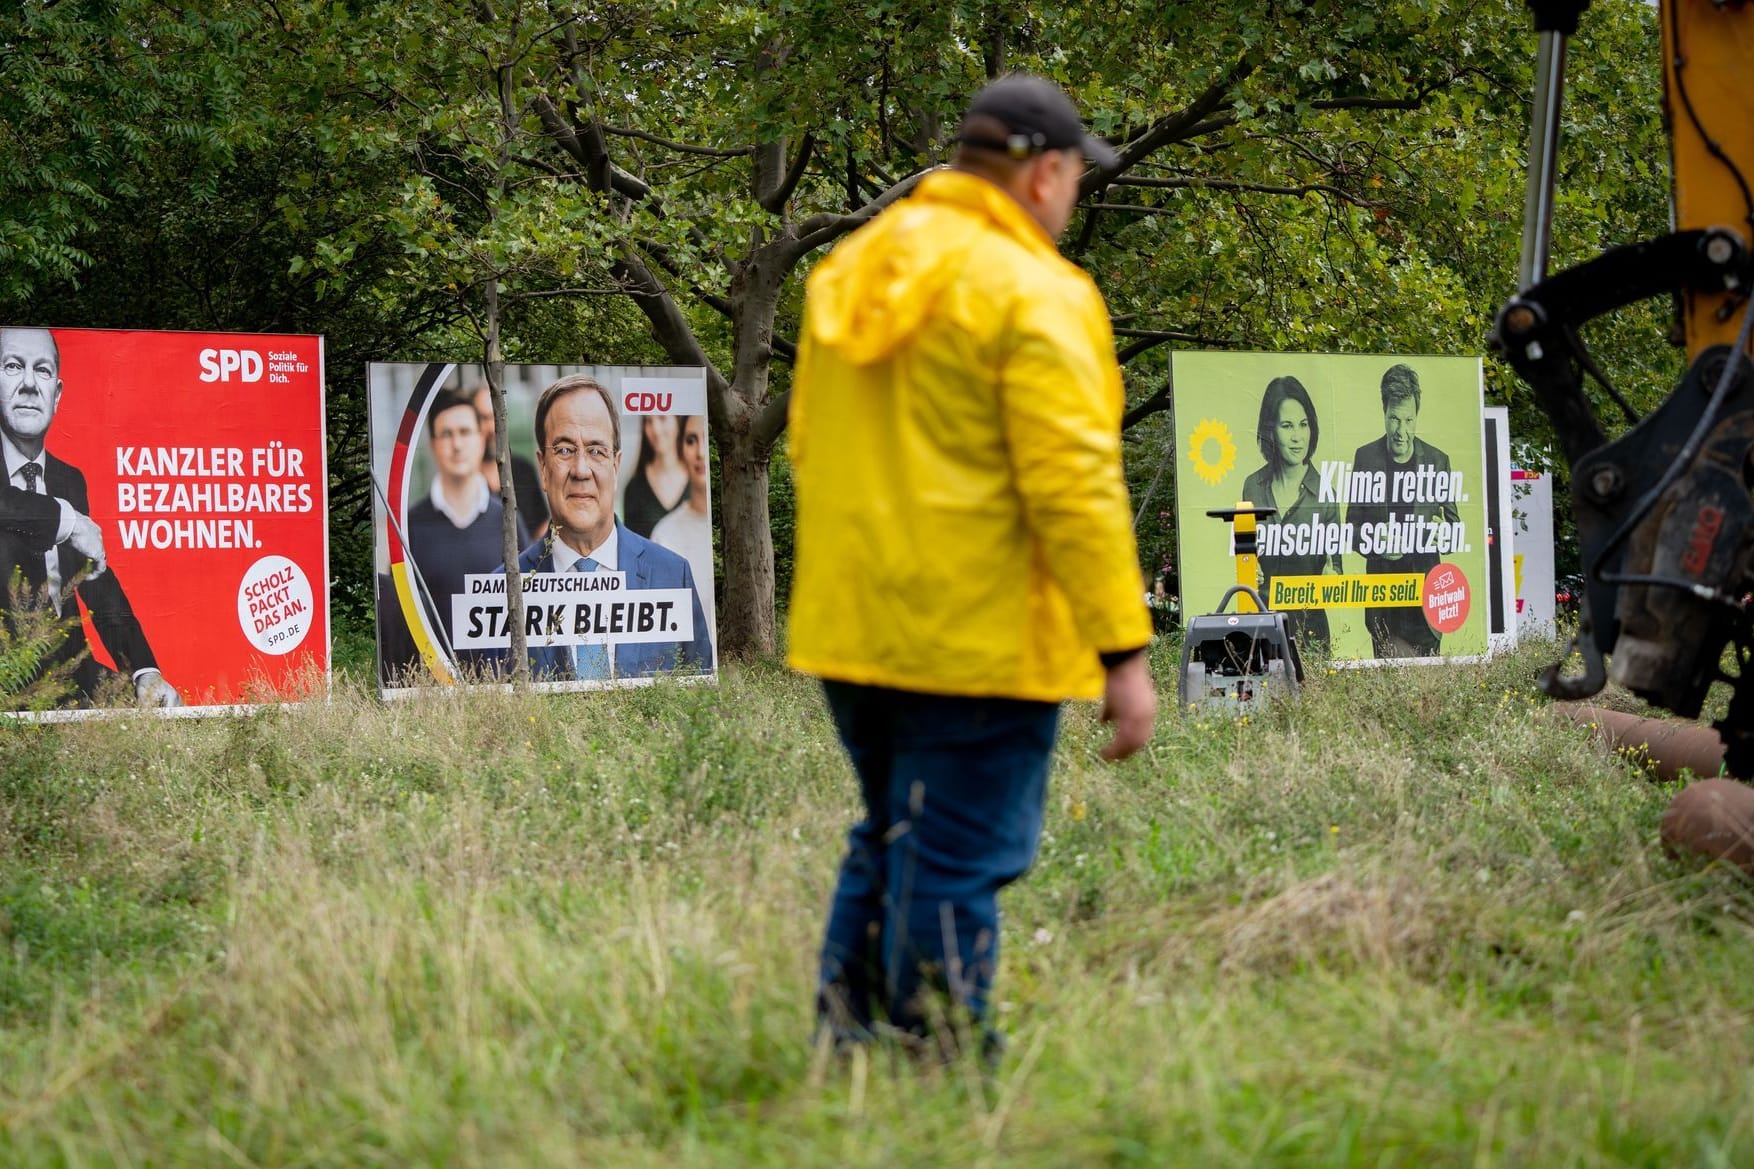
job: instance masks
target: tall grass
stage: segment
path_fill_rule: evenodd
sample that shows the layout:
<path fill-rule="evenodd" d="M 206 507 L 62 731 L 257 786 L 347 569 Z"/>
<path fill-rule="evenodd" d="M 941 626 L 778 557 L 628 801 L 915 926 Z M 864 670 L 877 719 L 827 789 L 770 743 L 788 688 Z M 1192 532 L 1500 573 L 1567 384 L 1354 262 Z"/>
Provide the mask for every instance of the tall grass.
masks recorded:
<path fill-rule="evenodd" d="M 835 1063 L 809 1046 L 813 953 L 854 792 L 813 685 L 767 665 L 732 670 L 718 688 L 673 686 L 593 696 L 441 695 L 384 705 L 350 682 L 328 703 L 225 720 L 0 726 L 0 1165 L 1108 1165 L 1705 1166 L 1754 1164 L 1753 896 L 1739 878 L 1669 862 L 1654 843 L 1668 792 L 1570 725 L 1544 717 L 1529 688 L 1539 651 L 1477 667 L 1330 674 L 1319 670 L 1303 700 L 1240 725 L 1167 711 L 1151 748 L 1119 768 L 1095 761 L 1103 733 L 1088 709 L 1072 712 L 1056 766 L 1041 862 L 1007 897 L 998 1007 L 1012 1053 L 990 1080 L 964 1066 L 925 1070 L 881 1052 Z M 1157 661 L 1168 692 L 1173 645 Z"/>

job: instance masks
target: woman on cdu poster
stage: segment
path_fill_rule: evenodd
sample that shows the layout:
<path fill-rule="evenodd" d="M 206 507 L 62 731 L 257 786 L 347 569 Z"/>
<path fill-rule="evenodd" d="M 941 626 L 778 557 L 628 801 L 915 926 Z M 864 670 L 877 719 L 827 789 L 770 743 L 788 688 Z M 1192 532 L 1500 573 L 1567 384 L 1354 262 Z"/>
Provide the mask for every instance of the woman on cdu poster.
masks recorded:
<path fill-rule="evenodd" d="M 1262 396 L 1255 440 L 1266 463 L 1243 481 L 1242 497 L 1258 508 L 1272 507 L 1277 513 L 1261 523 L 1290 527 L 1311 522 L 1316 517 L 1320 478 L 1313 462 L 1321 432 L 1315 408 L 1303 383 L 1293 376 L 1273 377 Z M 1261 554 L 1261 592 L 1270 602 L 1272 581 L 1275 576 L 1304 576 L 1343 571 L 1338 555 Z M 1292 609 L 1286 613 L 1289 632 L 1306 652 L 1318 641 L 1325 646 L 1330 640 L 1328 618 L 1321 609 Z"/>

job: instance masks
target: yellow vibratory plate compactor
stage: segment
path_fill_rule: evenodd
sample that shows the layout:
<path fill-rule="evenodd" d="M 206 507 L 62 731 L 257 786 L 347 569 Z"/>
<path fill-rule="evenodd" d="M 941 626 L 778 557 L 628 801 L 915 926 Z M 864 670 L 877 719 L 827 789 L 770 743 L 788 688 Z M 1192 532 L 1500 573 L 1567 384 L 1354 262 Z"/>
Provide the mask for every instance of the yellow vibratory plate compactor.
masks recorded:
<path fill-rule="evenodd" d="M 1226 591 L 1214 612 L 1192 617 L 1187 624 L 1181 668 L 1180 698 L 1184 709 L 1234 716 L 1249 714 L 1273 699 L 1296 696 L 1303 678 L 1302 662 L 1288 632 L 1285 613 L 1268 609 L 1255 586 L 1258 580 L 1257 519 L 1276 515 L 1276 508 L 1255 508 L 1248 500 L 1231 509 L 1210 510 L 1206 514 L 1230 523 L 1237 582 Z M 1225 612 L 1234 597 L 1237 612 Z"/>

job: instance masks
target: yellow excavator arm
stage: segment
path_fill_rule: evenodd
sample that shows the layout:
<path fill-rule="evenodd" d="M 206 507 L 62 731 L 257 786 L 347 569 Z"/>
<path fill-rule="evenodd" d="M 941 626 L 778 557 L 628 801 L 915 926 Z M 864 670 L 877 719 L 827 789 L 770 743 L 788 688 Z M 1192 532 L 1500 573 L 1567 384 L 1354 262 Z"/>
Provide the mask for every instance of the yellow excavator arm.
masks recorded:
<path fill-rule="evenodd" d="M 1742 0 L 1663 0 L 1659 9 L 1665 77 L 1665 119 L 1671 134 L 1674 230 L 1663 238 L 1626 244 L 1564 272 L 1546 272 L 1567 43 L 1590 0 L 1529 0 L 1540 38 L 1518 295 L 1501 308 L 1491 341 L 1532 387 L 1571 467 L 1573 508 L 1585 574 L 1585 597 L 1575 646 L 1584 663 L 1581 675 L 1548 670 L 1541 683 L 1551 695 L 1576 699 L 1598 692 L 1610 678 L 1659 706 L 1696 718 L 1713 684 L 1732 686 L 1728 713 L 1716 722 L 1730 773 L 1754 780 L 1754 636 L 1749 602 L 1754 580 L 1754 371 L 1748 357 L 1754 323 L 1754 85 L 1754 5 Z M 1632 302 L 1663 294 L 1677 299 L 1688 363 L 1682 383 L 1654 410 L 1630 426 L 1610 440 L 1582 387 L 1587 375 L 1607 385 L 1578 335 L 1583 323 Z"/>
<path fill-rule="evenodd" d="M 1663 0 L 1659 13 L 1662 35 L 1665 117 L 1671 138 L 1673 219 L 1677 230 L 1721 228 L 1738 234 L 1744 247 L 1754 250 L 1754 84 L 1754 5 L 1706 0 Z M 1681 322 L 1690 364 L 1711 346 L 1733 343 L 1748 290 L 1683 289 Z"/>

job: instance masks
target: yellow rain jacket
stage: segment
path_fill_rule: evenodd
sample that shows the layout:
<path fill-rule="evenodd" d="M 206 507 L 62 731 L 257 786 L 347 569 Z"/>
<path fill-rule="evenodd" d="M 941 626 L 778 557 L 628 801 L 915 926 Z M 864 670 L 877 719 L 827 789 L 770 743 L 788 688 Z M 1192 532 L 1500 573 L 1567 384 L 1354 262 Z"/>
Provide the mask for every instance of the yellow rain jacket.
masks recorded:
<path fill-rule="evenodd" d="M 789 444 L 797 497 L 796 560 L 789 630 L 789 662 L 801 671 L 836 680 L 924 692 L 1053 700 L 1100 697 L 1104 678 L 1097 653 L 1144 646 L 1150 635 L 1119 452 L 1124 393 L 1105 304 L 1091 279 L 1060 255 L 1046 232 L 1001 188 L 968 173 L 940 170 L 923 179 L 914 194 L 844 241 L 810 276 L 790 413 Z"/>

